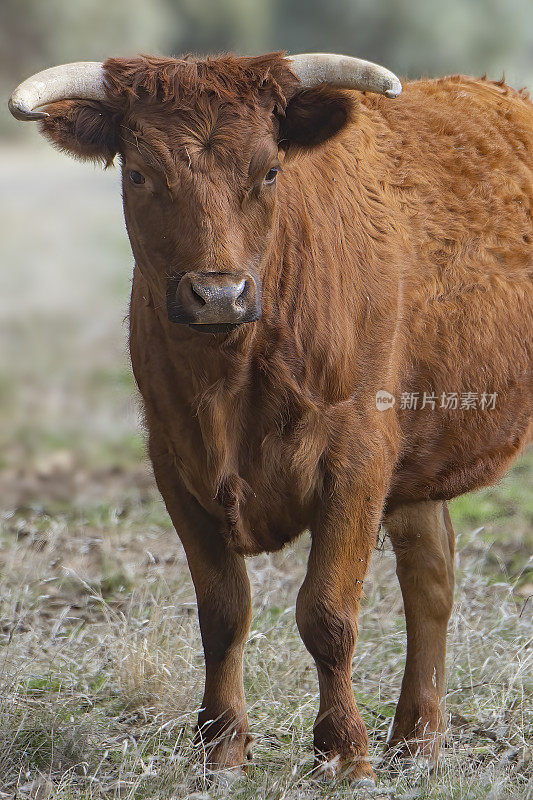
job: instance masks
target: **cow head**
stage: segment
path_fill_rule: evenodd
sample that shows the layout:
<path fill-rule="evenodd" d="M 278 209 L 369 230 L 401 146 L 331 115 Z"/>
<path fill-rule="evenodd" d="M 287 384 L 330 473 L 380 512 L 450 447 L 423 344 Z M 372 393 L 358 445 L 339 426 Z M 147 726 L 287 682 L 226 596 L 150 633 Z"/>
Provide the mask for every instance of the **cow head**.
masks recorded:
<path fill-rule="evenodd" d="M 315 147 L 337 133 L 350 120 L 351 96 L 343 88 L 376 91 L 395 98 L 402 90 L 398 79 L 382 67 L 349 57 L 315 54 L 287 57 L 279 53 L 253 58 L 163 59 L 148 57 L 66 65 L 46 70 L 22 83 L 10 98 L 10 110 L 19 119 L 39 119 L 42 131 L 54 144 L 78 157 L 111 163 L 118 153 L 121 164 L 125 218 L 135 261 L 149 285 L 157 305 L 166 307 L 169 321 L 191 325 L 198 331 L 224 333 L 261 316 L 261 281 L 275 224 L 277 183 L 285 157 L 296 149 Z"/>

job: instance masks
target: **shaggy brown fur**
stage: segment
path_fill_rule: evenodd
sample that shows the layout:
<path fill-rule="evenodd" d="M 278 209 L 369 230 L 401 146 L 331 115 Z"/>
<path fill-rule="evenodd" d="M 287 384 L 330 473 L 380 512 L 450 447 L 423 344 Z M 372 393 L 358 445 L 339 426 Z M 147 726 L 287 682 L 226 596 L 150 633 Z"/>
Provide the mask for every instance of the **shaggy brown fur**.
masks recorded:
<path fill-rule="evenodd" d="M 502 84 L 460 76 L 407 83 L 398 100 L 323 87 L 301 92 L 281 53 L 255 58 L 109 60 L 106 64 L 109 101 L 103 105 L 73 100 L 52 105 L 42 130 L 55 143 L 78 156 L 109 162 L 117 151 L 122 161 L 125 217 L 135 259 L 130 321 L 132 366 L 145 404 L 150 453 L 157 481 L 186 551 L 196 589 L 206 663 L 206 689 L 199 721 L 212 765 L 241 766 L 249 741 L 242 681 L 242 651 L 250 619 L 250 597 L 244 555 L 280 548 L 307 528 L 313 532 L 308 574 L 297 599 L 297 622 L 304 641 L 316 661 L 320 684 L 320 708 L 315 729 L 315 750 L 354 777 L 369 776 L 367 736 L 353 698 L 350 665 L 356 637 L 358 605 L 378 526 L 383 517 L 395 547 L 407 621 L 408 649 L 405 675 L 390 744 L 434 757 L 443 721 L 445 635 L 453 598 L 453 536 L 446 500 L 499 479 L 532 434 L 533 264 L 533 108 L 526 95 Z M 166 289 L 192 270 L 230 273 L 246 267 L 262 285 L 263 317 L 228 334 L 203 335 L 167 319 Z M 387 390 L 397 401 L 385 411 L 376 407 L 376 392 Z M 262 183 L 270 168 L 282 167 L 275 187 Z M 442 396 L 458 393 L 459 408 L 442 408 Z M 419 395 L 418 409 L 404 408 L 405 393 Z M 460 407 L 467 392 L 477 395 L 476 408 Z M 136 187 L 129 178 L 132 169 L 143 174 L 146 183 Z M 495 406 L 486 408 L 487 395 L 495 395 Z"/>

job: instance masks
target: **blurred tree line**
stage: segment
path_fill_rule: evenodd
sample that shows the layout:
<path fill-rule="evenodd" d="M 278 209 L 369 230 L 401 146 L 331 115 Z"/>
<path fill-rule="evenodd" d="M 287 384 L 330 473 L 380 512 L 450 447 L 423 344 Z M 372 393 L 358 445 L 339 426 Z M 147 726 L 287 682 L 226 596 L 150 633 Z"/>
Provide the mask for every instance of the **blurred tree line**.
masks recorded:
<path fill-rule="evenodd" d="M 128 55 L 144 52 L 167 54 L 229 50 L 244 53 L 257 53 L 280 49 L 291 52 L 321 50 L 353 54 L 382 63 L 403 76 L 437 75 L 449 72 L 461 72 L 499 77 L 504 73 L 514 86 L 533 83 L 533 0 L 360 0 L 0 0 L 0 90 L 5 98 L 17 82 L 32 72 L 53 64 L 76 60 L 102 60 L 109 55 Z M 0 123 L 2 129 L 16 130 L 8 122 L 3 101 Z"/>

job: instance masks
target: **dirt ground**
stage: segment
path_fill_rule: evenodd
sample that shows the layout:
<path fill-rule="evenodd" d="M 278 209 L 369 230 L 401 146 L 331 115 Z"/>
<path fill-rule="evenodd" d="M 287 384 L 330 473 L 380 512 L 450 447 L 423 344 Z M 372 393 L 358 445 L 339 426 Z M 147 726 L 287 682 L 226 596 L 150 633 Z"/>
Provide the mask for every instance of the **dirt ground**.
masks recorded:
<path fill-rule="evenodd" d="M 39 144 L 36 137 L 26 148 L 0 147 L 3 192 L 0 197 L 0 618 L 0 798 L 280 798 L 354 797 L 350 786 L 321 784 L 312 775 L 312 724 L 317 708 L 317 684 L 313 664 L 298 635 L 294 619 L 294 601 L 305 571 L 308 537 L 282 552 L 249 559 L 255 611 L 245 657 L 245 683 L 256 749 L 246 779 L 209 781 L 193 758 L 192 734 L 202 690 L 203 662 L 193 591 L 183 551 L 169 521 L 145 458 L 138 403 L 127 362 L 125 321 L 132 259 L 123 228 L 117 170 L 105 172 L 74 163 Z M 449 634 L 447 700 L 449 719 L 447 743 L 436 775 L 421 770 L 397 775 L 381 770 L 375 792 L 357 795 L 384 798 L 529 798 L 533 796 L 532 634 L 533 452 L 524 455 L 503 483 L 450 504 L 458 541 L 456 603 Z M 377 767 L 400 687 L 405 649 L 403 611 L 390 545 L 380 536 L 365 589 L 353 674 L 353 687 L 371 737 L 371 758 Z"/>

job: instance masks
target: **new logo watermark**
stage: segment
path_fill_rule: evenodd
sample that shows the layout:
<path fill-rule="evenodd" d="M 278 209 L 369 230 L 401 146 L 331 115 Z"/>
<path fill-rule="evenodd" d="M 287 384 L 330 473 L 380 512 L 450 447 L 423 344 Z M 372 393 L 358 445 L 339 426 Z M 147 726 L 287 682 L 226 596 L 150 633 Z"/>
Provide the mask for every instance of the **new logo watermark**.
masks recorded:
<path fill-rule="evenodd" d="M 393 407 L 395 403 L 395 398 L 392 394 L 385 390 L 379 390 L 376 394 L 375 400 L 377 409 L 380 411 L 385 411 Z"/>

